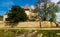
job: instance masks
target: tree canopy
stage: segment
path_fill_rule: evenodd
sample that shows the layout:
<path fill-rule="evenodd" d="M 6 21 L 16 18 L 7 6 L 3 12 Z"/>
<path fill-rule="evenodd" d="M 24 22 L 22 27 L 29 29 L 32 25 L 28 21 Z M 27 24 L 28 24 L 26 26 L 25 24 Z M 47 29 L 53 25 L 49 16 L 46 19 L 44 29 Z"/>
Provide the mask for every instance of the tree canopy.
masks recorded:
<path fill-rule="evenodd" d="M 52 4 L 48 4 L 47 2 L 44 3 L 43 4 L 42 3 L 37 3 L 37 4 L 35 4 L 35 10 L 36 12 L 40 12 L 40 14 L 39 14 L 41 18 L 39 19 L 44 21 L 56 21 L 56 14 L 55 13 L 58 11 L 58 6 L 53 3 Z M 41 4 L 42 4 L 42 5 Z"/>
<path fill-rule="evenodd" d="M 14 7 L 13 5 L 10 11 L 9 9 L 8 20 L 10 23 L 17 23 L 21 21 L 26 21 L 28 18 L 23 8 L 19 7 L 21 6 L 14 5 Z"/>

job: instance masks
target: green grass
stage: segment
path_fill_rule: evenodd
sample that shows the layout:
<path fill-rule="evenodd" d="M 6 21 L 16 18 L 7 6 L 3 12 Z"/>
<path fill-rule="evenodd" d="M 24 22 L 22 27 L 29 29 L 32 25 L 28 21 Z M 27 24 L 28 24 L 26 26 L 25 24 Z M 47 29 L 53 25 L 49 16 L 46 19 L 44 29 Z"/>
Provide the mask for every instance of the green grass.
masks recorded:
<path fill-rule="evenodd" d="M 23 31 L 22 30 L 12 29 L 1 29 L 0 32 L 0 37 L 13 37 L 17 34 L 20 34 L 18 35 L 23 34 Z"/>
<path fill-rule="evenodd" d="M 36 30 L 30 30 L 18 29 L 0 29 L 0 37 L 13 37 L 17 35 L 15 34 L 20 35 L 26 32 L 27 34 L 30 33 L 34 32 Z M 56 35 L 56 33 L 60 33 L 60 30 L 37 30 L 37 34 L 38 34 L 42 33 L 43 35 L 43 37 L 47 35 L 47 36 L 52 37 L 60 37 L 60 36 Z"/>

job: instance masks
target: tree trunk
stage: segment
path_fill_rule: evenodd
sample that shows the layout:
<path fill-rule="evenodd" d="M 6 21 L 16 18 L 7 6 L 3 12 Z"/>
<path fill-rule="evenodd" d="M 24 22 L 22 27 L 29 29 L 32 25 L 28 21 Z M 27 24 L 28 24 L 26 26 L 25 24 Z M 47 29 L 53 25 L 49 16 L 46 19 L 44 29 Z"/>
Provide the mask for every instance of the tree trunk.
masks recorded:
<path fill-rule="evenodd" d="M 41 27 L 41 19 L 40 21 L 40 29 Z"/>
<path fill-rule="evenodd" d="M 52 28 L 52 22 L 50 22 L 51 26 Z"/>

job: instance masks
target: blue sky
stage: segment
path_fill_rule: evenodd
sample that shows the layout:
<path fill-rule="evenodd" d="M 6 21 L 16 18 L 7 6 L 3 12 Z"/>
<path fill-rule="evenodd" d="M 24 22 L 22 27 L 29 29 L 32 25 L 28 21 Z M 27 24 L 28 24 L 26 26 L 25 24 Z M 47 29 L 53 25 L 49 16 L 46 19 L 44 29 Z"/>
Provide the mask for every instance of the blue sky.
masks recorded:
<path fill-rule="evenodd" d="M 18 5 L 22 7 L 23 7 L 27 4 L 31 7 L 33 8 L 33 5 L 39 0 L 0 0 L 0 15 L 4 15 L 6 11 L 7 11 L 14 5 Z M 52 2 L 56 2 L 55 3 L 59 1 L 60 0 L 52 0 Z"/>
<path fill-rule="evenodd" d="M 4 15 L 6 11 L 7 11 L 14 5 L 18 5 L 22 7 L 23 7 L 27 4 L 32 7 L 33 7 L 32 4 L 33 6 L 36 1 L 37 3 L 37 0 L 0 0 L 0 15 Z"/>
<path fill-rule="evenodd" d="M 25 6 L 27 3 L 31 8 L 35 8 L 34 7 L 33 5 L 39 0 L 0 0 L 0 15 L 4 15 L 6 11 L 10 10 L 10 8 L 14 5 L 18 5 L 22 7 L 26 7 Z M 59 18 L 60 14 L 60 13 L 57 13 L 57 21 L 59 21 L 60 20 L 60 16 Z M 50 0 L 53 2 L 57 3 L 59 0 Z"/>

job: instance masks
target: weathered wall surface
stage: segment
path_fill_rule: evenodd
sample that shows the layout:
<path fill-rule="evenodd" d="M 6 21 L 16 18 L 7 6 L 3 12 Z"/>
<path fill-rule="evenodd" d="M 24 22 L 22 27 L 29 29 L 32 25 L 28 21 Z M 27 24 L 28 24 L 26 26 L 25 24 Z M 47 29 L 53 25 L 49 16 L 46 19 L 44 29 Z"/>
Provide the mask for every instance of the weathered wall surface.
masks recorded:
<path fill-rule="evenodd" d="M 0 21 L 0 28 L 5 27 L 5 25 L 3 21 Z"/>
<path fill-rule="evenodd" d="M 21 22 L 15 27 L 41 27 L 39 25 L 39 21 L 37 22 Z"/>
<path fill-rule="evenodd" d="M 52 22 L 52 23 L 48 21 L 42 21 L 41 23 L 41 27 L 45 28 L 56 27 L 56 24 Z"/>
<path fill-rule="evenodd" d="M 27 22 L 19 22 L 17 26 L 14 27 L 22 27 L 31 28 L 29 27 L 34 28 L 32 27 L 36 28 L 39 28 L 40 27 L 40 23 L 41 22 L 37 21 L 32 22 L 34 21 L 31 21 Z M 52 27 L 56 27 L 56 24 L 54 23 L 51 24 L 50 22 L 46 21 L 42 21 L 41 23 L 41 27 L 46 28 L 50 27 L 48 28 Z M 5 26 L 5 23 L 4 22 L 0 22 L 0 28 L 5 27 L 11 27 L 9 26 Z"/>

